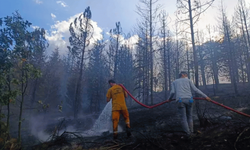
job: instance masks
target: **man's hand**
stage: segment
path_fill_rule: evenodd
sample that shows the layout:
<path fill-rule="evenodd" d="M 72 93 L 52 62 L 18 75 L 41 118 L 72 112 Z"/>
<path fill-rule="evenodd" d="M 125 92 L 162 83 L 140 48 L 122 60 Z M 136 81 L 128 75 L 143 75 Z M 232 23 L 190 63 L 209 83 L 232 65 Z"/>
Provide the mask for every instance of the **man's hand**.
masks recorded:
<path fill-rule="evenodd" d="M 166 100 L 167 103 L 171 102 L 171 100 L 167 99 L 169 100 Z"/>
<path fill-rule="evenodd" d="M 211 98 L 207 97 L 206 96 L 206 100 L 210 102 L 211 100 Z"/>

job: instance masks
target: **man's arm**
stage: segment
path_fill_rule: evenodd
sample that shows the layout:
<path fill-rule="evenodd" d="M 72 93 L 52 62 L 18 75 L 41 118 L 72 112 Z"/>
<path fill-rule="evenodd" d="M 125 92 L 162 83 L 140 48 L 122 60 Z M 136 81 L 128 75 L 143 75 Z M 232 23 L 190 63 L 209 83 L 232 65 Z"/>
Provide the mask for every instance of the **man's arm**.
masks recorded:
<path fill-rule="evenodd" d="M 109 102 L 111 98 L 109 98 L 107 97 L 106 101 Z"/>
<path fill-rule="evenodd" d="M 191 80 L 189 80 L 191 89 L 194 89 L 192 90 L 206 98 L 206 100 L 211 101 L 211 99 L 205 94 L 201 91 L 193 84 Z"/>
<path fill-rule="evenodd" d="M 175 93 L 175 88 L 174 83 L 173 81 L 171 88 L 170 96 L 169 97 L 167 101 L 170 102 L 175 100 L 171 99 L 174 97 Z"/>
<path fill-rule="evenodd" d="M 127 92 L 125 90 L 124 93 L 125 98 L 129 97 L 128 96 Z"/>
<path fill-rule="evenodd" d="M 173 93 L 171 93 L 168 99 L 170 100 L 174 100 L 171 98 L 173 98 L 175 94 Z"/>
<path fill-rule="evenodd" d="M 123 94 L 124 92 L 124 97 L 127 98 L 128 97 L 128 93 L 122 88 Z"/>
<path fill-rule="evenodd" d="M 109 89 L 106 95 L 106 101 L 109 102 L 112 96 L 111 91 L 111 89 Z"/>

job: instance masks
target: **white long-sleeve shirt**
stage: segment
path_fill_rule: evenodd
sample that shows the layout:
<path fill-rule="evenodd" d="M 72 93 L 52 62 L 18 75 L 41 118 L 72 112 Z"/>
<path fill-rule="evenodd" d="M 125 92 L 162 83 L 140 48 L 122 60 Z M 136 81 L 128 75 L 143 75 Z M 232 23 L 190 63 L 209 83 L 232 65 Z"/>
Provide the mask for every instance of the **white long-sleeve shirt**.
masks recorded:
<path fill-rule="evenodd" d="M 175 97 L 176 101 L 180 99 L 181 98 L 192 98 L 192 90 L 196 93 L 197 93 L 203 96 L 203 97 L 207 97 L 207 95 L 202 92 L 197 88 L 195 86 L 190 79 L 186 78 L 178 78 L 180 79 L 176 79 L 172 84 L 172 88 L 171 90 L 169 99 L 172 99 L 175 94 Z"/>

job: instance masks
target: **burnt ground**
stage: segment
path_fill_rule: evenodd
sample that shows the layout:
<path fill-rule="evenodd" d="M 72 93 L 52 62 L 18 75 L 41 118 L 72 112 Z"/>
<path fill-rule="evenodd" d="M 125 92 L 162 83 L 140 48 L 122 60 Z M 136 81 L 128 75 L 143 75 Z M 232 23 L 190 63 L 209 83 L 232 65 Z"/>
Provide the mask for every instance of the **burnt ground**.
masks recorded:
<path fill-rule="evenodd" d="M 29 111 L 26 111 L 27 114 L 22 124 L 22 149 L 27 150 L 50 150 L 61 149 L 66 150 L 79 149 L 129 149 L 149 149 L 190 150 L 198 150 L 209 149 L 214 150 L 218 149 L 223 150 L 228 150 L 232 149 L 237 150 L 250 150 L 250 135 L 249 131 L 250 123 L 250 118 L 245 117 L 229 111 L 221 107 L 205 101 L 195 101 L 199 103 L 199 107 L 194 107 L 194 123 L 195 135 L 190 139 L 182 138 L 183 134 L 180 127 L 180 122 L 178 118 L 176 104 L 172 102 L 152 109 L 143 108 L 137 104 L 128 106 L 130 115 L 132 131 L 132 137 L 127 140 L 125 132 L 119 133 L 119 137 L 117 141 L 112 141 L 112 133 L 106 132 L 100 136 L 82 137 L 81 133 L 90 129 L 100 114 L 83 114 L 81 118 L 76 120 L 65 117 L 73 115 L 67 114 L 59 114 L 51 111 L 44 115 L 39 116 L 32 120 L 29 116 Z M 243 112 L 250 114 L 250 105 L 249 96 L 250 90 L 245 86 L 239 85 L 239 95 L 235 95 L 233 90 L 231 84 L 218 85 L 220 90 L 215 94 L 218 96 L 213 96 L 212 86 L 207 86 L 207 89 L 199 87 L 214 100 L 225 105 Z M 17 128 L 16 121 L 18 116 L 11 115 L 10 129 L 11 139 L 3 143 L 4 134 L 0 131 L 0 149 L 16 149 L 21 146 L 16 142 L 17 132 Z M 45 133 L 51 137 L 46 140 L 42 140 L 35 135 L 36 134 Z M 202 128 L 196 114 L 197 110 L 205 120 Z M 155 104 L 164 100 L 160 98 L 163 93 L 155 93 Z M 121 118 L 120 123 L 121 128 L 125 126 Z M 70 131 L 68 127 L 72 127 L 77 130 Z M 133 101 L 130 100 L 128 104 L 133 104 Z M 29 125 L 31 121 L 34 125 Z"/>
<path fill-rule="evenodd" d="M 153 109 L 149 109 L 138 107 L 141 109 L 129 109 L 131 122 L 132 137 L 127 140 L 125 132 L 119 133 L 118 140 L 114 141 L 112 138 L 112 133 L 105 133 L 101 136 L 95 137 L 82 137 L 80 134 L 67 131 L 60 135 L 55 136 L 51 141 L 46 142 L 33 146 L 27 147 L 24 149 L 32 149 L 39 150 L 48 149 L 52 150 L 57 149 L 65 149 L 63 150 L 72 149 L 78 150 L 85 149 L 96 149 L 109 150 L 113 149 L 130 150 L 136 149 L 137 150 L 153 150 L 157 149 L 180 150 L 250 150 L 250 118 L 238 115 L 220 107 L 215 106 L 204 101 L 199 103 L 204 114 L 203 115 L 207 120 L 204 127 L 201 127 L 195 113 L 194 114 L 195 134 L 189 139 L 183 137 L 184 133 L 181 132 L 180 123 L 177 115 L 176 114 L 177 109 L 174 103 L 167 104 Z M 250 114 L 250 105 L 243 104 L 245 107 L 238 110 Z M 120 120 L 120 126 L 125 126 L 122 117 Z M 197 112 L 195 108 L 193 112 Z M 230 106 L 230 103 L 226 104 Z M 235 105 L 233 102 L 232 106 Z"/>

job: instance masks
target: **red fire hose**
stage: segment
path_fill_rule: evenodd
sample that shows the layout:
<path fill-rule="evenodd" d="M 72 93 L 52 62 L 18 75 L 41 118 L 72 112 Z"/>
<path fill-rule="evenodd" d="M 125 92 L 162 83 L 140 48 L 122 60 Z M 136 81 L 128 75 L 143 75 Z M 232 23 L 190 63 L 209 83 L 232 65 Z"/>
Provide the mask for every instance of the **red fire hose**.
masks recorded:
<path fill-rule="evenodd" d="M 133 96 L 122 84 L 119 84 L 128 94 L 133 100 L 142 106 L 148 108 L 153 108 L 161 105 L 168 102 L 167 101 L 167 100 L 157 104 L 150 106 L 148 106 L 140 102 L 134 97 Z M 242 115 L 250 118 L 250 115 L 244 113 L 233 109 L 229 107 L 219 103 L 215 101 L 211 100 L 210 102 L 211 102 L 224 108 L 232 111 Z M 207 99 L 203 98 L 194 97 L 195 100 L 205 100 Z"/>

